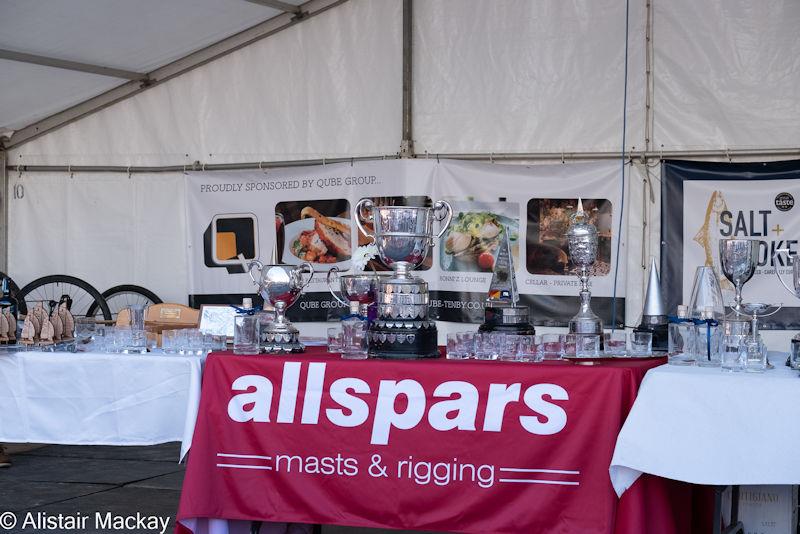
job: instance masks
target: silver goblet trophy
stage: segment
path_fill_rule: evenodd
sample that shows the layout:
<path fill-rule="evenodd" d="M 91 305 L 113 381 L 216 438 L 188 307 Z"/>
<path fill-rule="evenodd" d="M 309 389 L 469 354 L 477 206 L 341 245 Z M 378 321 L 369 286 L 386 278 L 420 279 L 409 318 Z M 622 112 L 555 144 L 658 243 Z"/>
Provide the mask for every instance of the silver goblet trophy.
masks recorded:
<path fill-rule="evenodd" d="M 782 304 L 748 303 L 743 303 L 742 292 L 744 284 L 752 278 L 758 265 L 760 240 L 737 238 L 729 239 L 720 239 L 719 243 L 720 259 L 723 274 L 735 287 L 734 305 L 731 307 L 732 313 L 726 318 L 726 322 L 731 323 L 741 322 L 745 320 L 750 321 L 749 333 L 746 342 L 748 346 L 759 346 L 761 350 L 765 350 L 759 336 L 758 319 L 772 315 L 781 309 Z M 739 332 L 746 332 L 746 328 L 738 328 Z M 725 330 L 732 330 L 728 325 Z"/>
<path fill-rule="evenodd" d="M 310 263 L 305 262 L 299 265 L 264 265 L 256 259 L 248 265 L 248 271 L 263 300 L 274 307 L 276 316 L 273 322 L 268 323 L 267 327 L 259 332 L 260 344 L 263 351 L 269 353 L 297 353 L 302 352 L 306 349 L 299 341 L 299 330 L 286 318 L 285 313 L 299 297 L 304 287 L 310 282 L 314 272 Z M 259 271 L 259 279 L 252 274 L 255 268 Z M 304 272 L 310 275 L 307 279 L 303 279 Z"/>
<path fill-rule="evenodd" d="M 327 283 L 330 291 L 334 298 L 340 303 L 348 306 L 351 314 L 356 314 L 366 318 L 368 314 L 368 307 L 376 301 L 379 277 L 375 274 L 362 274 L 340 275 L 338 267 L 332 267 L 329 271 L 327 277 Z"/>
<path fill-rule="evenodd" d="M 429 296 L 427 282 L 411 275 L 411 271 L 423 262 L 434 243 L 434 237 L 438 240 L 447 228 L 452 217 L 452 208 L 446 201 L 436 201 L 432 208 L 403 206 L 377 206 L 369 199 L 363 198 L 355 206 L 356 222 L 363 234 L 374 239 L 381 261 L 393 269 L 393 275 L 378 282 L 378 317 L 369 327 L 369 354 L 374 357 L 389 358 L 409 358 L 438 357 L 436 321 L 428 318 Z M 435 235 L 432 228 L 434 220 L 442 223 L 439 233 Z M 372 223 L 373 229 L 371 233 L 361 221 Z"/>
<path fill-rule="evenodd" d="M 577 273 L 581 283 L 580 298 L 580 307 L 578 312 L 569 322 L 569 332 L 580 334 L 596 334 L 602 337 L 603 331 L 602 321 L 593 311 L 590 304 L 591 296 L 588 283 L 592 268 L 597 258 L 598 244 L 598 233 L 596 227 L 590 223 L 588 217 L 583 208 L 582 200 L 578 199 L 577 211 L 570 217 L 570 225 L 567 236 L 571 262 L 577 267 Z"/>

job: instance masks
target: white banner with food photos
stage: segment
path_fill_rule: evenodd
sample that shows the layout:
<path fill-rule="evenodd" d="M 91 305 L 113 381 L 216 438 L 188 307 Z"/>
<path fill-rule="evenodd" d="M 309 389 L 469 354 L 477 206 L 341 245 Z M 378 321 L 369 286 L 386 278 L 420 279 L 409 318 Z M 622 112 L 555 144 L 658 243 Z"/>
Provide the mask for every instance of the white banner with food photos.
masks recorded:
<path fill-rule="evenodd" d="M 579 196 L 599 233 L 599 249 L 591 284 L 594 308 L 608 325 L 614 307 L 618 324 L 624 322 L 625 261 L 621 262 L 615 274 L 617 246 L 625 258 L 624 241 L 618 244 L 623 170 L 618 162 L 581 163 L 527 166 L 427 159 L 362 162 L 265 170 L 222 172 L 192 172 L 187 175 L 190 301 L 193 305 L 241 302 L 242 297 L 254 295 L 256 288 L 242 265 L 257 259 L 263 263 L 312 264 L 316 274 L 288 315 L 294 321 L 328 321 L 345 313 L 329 292 L 325 274 L 334 266 L 342 272 L 353 272 L 353 254 L 371 241 L 356 226 L 354 208 L 359 199 L 369 197 L 376 205 L 429 205 L 438 200 L 447 200 L 453 208 L 453 221 L 415 273 L 429 282 L 433 306 L 442 321 L 483 322 L 483 307 L 502 234 L 508 232 L 521 302 L 530 306 L 536 324 L 564 325 L 577 309 L 579 284 L 570 263 L 565 235 Z M 387 271 L 378 258 L 369 261 L 364 270 Z M 612 304 L 616 276 L 616 302 Z"/>

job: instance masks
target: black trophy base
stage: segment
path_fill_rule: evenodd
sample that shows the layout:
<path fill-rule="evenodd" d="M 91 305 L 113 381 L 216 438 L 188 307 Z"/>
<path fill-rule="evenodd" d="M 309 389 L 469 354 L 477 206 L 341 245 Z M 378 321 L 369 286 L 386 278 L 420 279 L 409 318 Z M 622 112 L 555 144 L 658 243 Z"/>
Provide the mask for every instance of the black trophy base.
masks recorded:
<path fill-rule="evenodd" d="M 479 332 L 494 332 L 521 335 L 535 335 L 535 329 L 528 321 L 528 308 L 525 306 L 511 306 L 497 307 L 487 306 L 485 309 L 485 321 L 479 328 Z"/>
<path fill-rule="evenodd" d="M 385 321 L 378 319 L 370 326 L 368 342 L 368 352 L 370 358 L 395 359 L 408 359 L 439 358 L 438 339 L 438 333 L 434 321 L 395 320 Z"/>
<path fill-rule="evenodd" d="M 299 340 L 299 333 L 295 331 L 284 331 L 280 332 L 262 332 L 260 344 L 260 352 L 268 354 L 278 354 L 301 353 L 305 352 L 305 347 Z"/>

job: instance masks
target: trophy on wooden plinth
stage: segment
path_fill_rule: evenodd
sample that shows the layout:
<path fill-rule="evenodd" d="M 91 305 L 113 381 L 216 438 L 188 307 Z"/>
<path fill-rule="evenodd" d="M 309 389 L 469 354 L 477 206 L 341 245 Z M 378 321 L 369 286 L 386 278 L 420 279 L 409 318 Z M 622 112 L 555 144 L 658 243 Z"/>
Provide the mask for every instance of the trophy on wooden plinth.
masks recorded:
<path fill-rule="evenodd" d="M 484 311 L 485 321 L 478 329 L 484 332 L 496 331 L 522 335 L 532 335 L 536 332 L 529 320 L 529 308 L 518 304 L 519 298 L 517 289 L 513 259 L 510 248 L 508 228 L 503 226 L 503 235 L 498 249 L 488 296 L 485 302 L 485 307 Z"/>
<path fill-rule="evenodd" d="M 411 271 L 423 262 L 434 243 L 434 236 L 438 240 L 447 228 L 452 217 L 452 208 L 446 201 L 437 201 L 432 208 L 403 206 L 375 206 L 371 200 L 363 198 L 355 206 L 356 221 L 363 234 L 374 239 L 380 257 L 384 264 L 393 269 L 393 275 L 378 282 L 378 318 L 370 324 L 368 339 L 369 355 L 373 357 L 398 359 L 438 357 L 436 320 L 429 318 L 429 295 L 427 281 L 411 275 Z M 433 233 L 433 221 L 442 222 L 438 236 Z M 362 225 L 362 219 L 373 224 L 374 232 L 370 232 Z"/>
<path fill-rule="evenodd" d="M 597 228 L 589 222 L 588 215 L 584 212 L 582 200 L 578 198 L 578 206 L 576 211 L 570 218 L 570 226 L 567 233 L 570 259 L 577 269 L 577 273 L 581 283 L 580 298 L 580 307 L 578 312 L 569 322 L 569 332 L 579 334 L 596 334 L 602 337 L 603 331 L 602 320 L 592 311 L 590 303 L 591 295 L 588 282 L 591 275 L 591 271 L 597 257 L 598 245 L 598 235 Z"/>

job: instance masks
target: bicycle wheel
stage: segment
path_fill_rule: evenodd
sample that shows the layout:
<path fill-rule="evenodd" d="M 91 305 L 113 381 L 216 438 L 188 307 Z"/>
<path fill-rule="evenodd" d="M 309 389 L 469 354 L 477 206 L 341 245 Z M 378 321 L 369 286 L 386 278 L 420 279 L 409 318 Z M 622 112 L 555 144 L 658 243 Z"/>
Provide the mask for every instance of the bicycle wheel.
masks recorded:
<path fill-rule="evenodd" d="M 97 306 L 102 314 L 105 321 L 112 321 L 111 313 L 104 297 L 93 286 L 78 278 L 66 275 L 50 275 L 32 281 L 21 289 L 18 298 L 21 307 L 24 301 L 27 308 L 38 302 L 43 302 L 51 308 L 64 301 L 73 315 L 77 317 L 89 316 L 88 311 L 91 305 Z"/>
<path fill-rule="evenodd" d="M 143 287 L 134 285 L 117 285 L 101 293 L 107 303 L 113 319 L 116 320 L 119 311 L 135 304 L 140 304 L 146 307 L 152 304 L 158 304 L 163 302 L 156 294 Z M 96 315 L 98 308 L 97 304 L 93 303 L 87 311 L 87 315 L 92 316 Z"/>
<path fill-rule="evenodd" d="M 9 276 L 1 271 L 0 272 L 0 281 L 2 281 L 2 278 L 7 278 L 9 282 L 9 291 L 12 297 L 16 298 L 18 301 L 18 313 L 24 314 L 28 313 L 23 302 L 19 298 L 20 289 L 13 279 Z"/>

